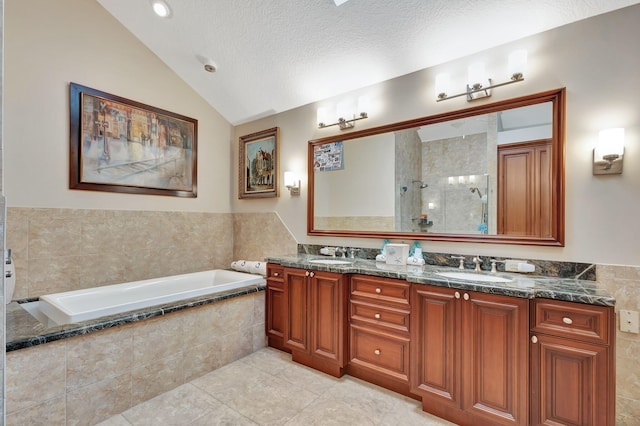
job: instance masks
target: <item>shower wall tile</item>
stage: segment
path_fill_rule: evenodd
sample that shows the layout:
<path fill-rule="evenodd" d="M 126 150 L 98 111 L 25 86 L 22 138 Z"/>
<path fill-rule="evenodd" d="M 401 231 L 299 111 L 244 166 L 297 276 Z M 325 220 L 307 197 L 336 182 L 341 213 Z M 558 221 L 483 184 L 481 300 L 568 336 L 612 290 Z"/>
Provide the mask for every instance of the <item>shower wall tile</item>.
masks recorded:
<path fill-rule="evenodd" d="M 61 396 L 43 402 L 20 411 L 7 413 L 6 420 L 6 426 L 40 425 L 44 426 L 55 425 L 65 425 L 66 413 L 66 400 L 65 396 Z"/>
<path fill-rule="evenodd" d="M 168 316 L 146 321 L 135 327 L 133 333 L 133 366 L 135 368 L 155 363 L 164 359 L 174 356 L 184 349 L 183 326 L 183 318 L 179 315 L 168 315 Z"/>
<path fill-rule="evenodd" d="M 172 389 L 184 383 L 184 374 L 182 358 L 182 354 L 169 358 L 158 359 L 151 364 L 139 367 L 134 367 L 132 371 L 132 406 L 134 406 Z"/>
<path fill-rule="evenodd" d="M 127 410 L 131 407 L 132 383 L 131 372 L 125 374 L 67 392 L 66 413 L 67 421 L 66 425 L 94 425 L 103 420 Z"/>

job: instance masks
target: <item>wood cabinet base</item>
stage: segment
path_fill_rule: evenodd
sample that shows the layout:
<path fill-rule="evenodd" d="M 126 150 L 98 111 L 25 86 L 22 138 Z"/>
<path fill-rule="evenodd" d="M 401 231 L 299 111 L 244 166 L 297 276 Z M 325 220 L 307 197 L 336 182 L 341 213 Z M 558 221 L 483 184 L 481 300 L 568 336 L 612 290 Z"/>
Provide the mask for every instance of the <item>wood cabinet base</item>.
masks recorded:
<path fill-rule="evenodd" d="M 309 353 L 294 350 L 289 352 L 291 352 L 293 361 L 315 369 L 335 377 L 339 378 L 344 375 L 344 368 L 341 367 L 334 362 L 310 355 Z"/>

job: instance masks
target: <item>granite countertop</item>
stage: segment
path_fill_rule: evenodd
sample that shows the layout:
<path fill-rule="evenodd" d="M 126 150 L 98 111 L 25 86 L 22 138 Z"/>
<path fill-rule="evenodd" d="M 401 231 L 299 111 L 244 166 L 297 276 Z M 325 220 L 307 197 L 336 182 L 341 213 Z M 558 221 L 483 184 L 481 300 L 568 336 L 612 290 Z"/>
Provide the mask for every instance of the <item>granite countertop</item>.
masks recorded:
<path fill-rule="evenodd" d="M 20 303 L 13 301 L 6 306 L 6 348 L 7 352 L 98 331 L 120 325 L 131 323 L 177 311 L 204 305 L 227 299 L 261 291 L 265 289 L 265 285 L 254 285 L 219 293 L 160 305 L 73 324 L 59 325 L 52 323 L 46 324 L 38 320 L 23 308 Z"/>
<path fill-rule="evenodd" d="M 335 258 L 352 263 L 332 265 L 310 263 L 315 259 L 332 259 L 331 257 L 305 254 L 291 255 L 265 258 L 267 262 L 283 265 L 281 266 L 350 274 L 361 274 L 389 278 L 401 279 L 412 283 L 423 284 L 523 298 L 543 298 L 606 306 L 615 306 L 615 298 L 602 289 L 597 287 L 595 281 L 579 280 L 518 273 L 504 272 L 492 273 L 485 271 L 479 275 L 503 277 L 512 281 L 506 282 L 487 282 L 448 278 L 436 274 L 440 272 L 464 272 L 474 274 L 472 270 L 462 271 L 456 268 L 427 265 L 422 266 L 412 265 L 389 265 L 385 263 L 367 259 Z"/>

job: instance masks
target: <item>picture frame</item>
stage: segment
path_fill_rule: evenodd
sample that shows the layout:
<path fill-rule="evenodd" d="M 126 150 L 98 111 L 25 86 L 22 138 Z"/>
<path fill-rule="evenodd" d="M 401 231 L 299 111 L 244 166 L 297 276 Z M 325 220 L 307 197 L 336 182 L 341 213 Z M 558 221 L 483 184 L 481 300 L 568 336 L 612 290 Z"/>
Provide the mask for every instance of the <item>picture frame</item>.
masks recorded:
<path fill-rule="evenodd" d="M 70 150 L 69 189 L 71 189 L 197 198 L 197 137 L 198 123 L 195 119 L 71 82 L 69 87 L 70 105 Z"/>
<path fill-rule="evenodd" d="M 279 196 L 279 127 L 269 129 L 239 137 L 239 198 L 262 198 Z"/>

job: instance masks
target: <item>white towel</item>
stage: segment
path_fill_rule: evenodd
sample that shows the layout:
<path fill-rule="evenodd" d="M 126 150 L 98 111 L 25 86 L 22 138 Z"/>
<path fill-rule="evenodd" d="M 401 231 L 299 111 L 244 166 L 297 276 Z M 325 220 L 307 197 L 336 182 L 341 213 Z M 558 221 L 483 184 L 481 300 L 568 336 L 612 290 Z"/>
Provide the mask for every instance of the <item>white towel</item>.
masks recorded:
<path fill-rule="evenodd" d="M 378 254 L 375 260 L 378 262 L 386 262 L 386 258 L 385 254 Z"/>
<path fill-rule="evenodd" d="M 407 264 L 412 265 L 424 265 L 425 263 L 425 262 L 424 258 L 413 257 L 409 257 L 407 260 Z"/>
<path fill-rule="evenodd" d="M 266 263 L 261 261 L 256 261 L 239 260 L 231 262 L 231 268 L 237 271 L 261 275 L 266 276 Z"/>

